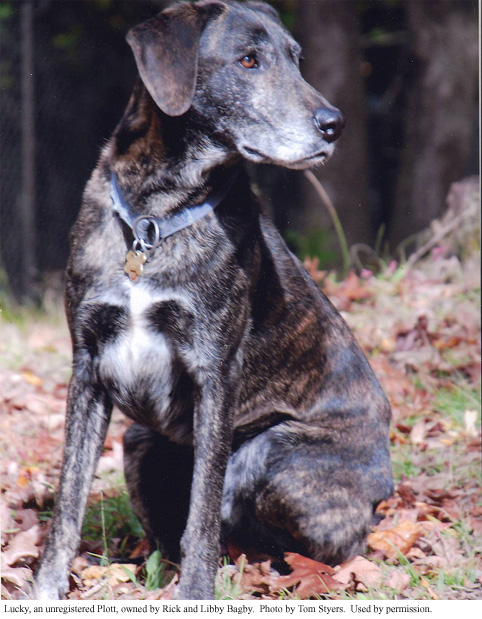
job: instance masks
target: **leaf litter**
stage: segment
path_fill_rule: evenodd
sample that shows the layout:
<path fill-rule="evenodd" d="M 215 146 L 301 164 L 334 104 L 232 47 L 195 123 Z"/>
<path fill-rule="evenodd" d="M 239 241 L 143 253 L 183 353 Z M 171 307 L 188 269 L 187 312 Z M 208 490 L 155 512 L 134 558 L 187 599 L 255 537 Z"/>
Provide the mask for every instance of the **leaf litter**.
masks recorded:
<path fill-rule="evenodd" d="M 365 557 L 357 556 L 338 566 L 329 566 L 292 552 L 285 555 L 285 573 L 278 572 L 278 565 L 265 557 L 249 557 L 232 549 L 232 560 L 225 556 L 218 573 L 217 598 L 226 599 L 382 598 L 387 599 L 482 599 L 482 501 L 480 493 L 480 316 L 479 261 L 477 251 L 461 260 L 436 246 L 428 258 L 411 267 L 393 262 L 380 274 L 350 272 L 346 279 L 338 283 L 332 274 L 319 270 L 316 259 L 306 260 L 306 268 L 334 302 L 355 333 L 390 400 L 394 412 L 391 432 L 392 458 L 396 487 L 395 494 L 378 506 L 379 524 L 369 533 Z M 2 598 L 19 598 L 37 564 L 49 522 L 60 469 L 66 396 L 70 367 L 70 343 L 65 322 L 58 314 L 54 320 L 36 317 L 22 326 L 0 320 L 0 436 L 1 446 Z M 94 521 L 98 539 L 83 539 L 72 569 L 70 599 L 170 599 L 177 579 L 177 567 L 167 563 L 163 582 L 154 590 L 145 589 L 148 545 L 134 526 L 129 533 L 109 532 Z M 89 504 L 100 505 L 104 525 L 113 513 L 114 527 L 119 504 L 108 503 L 126 491 L 122 482 L 122 435 L 129 423 L 115 410 L 91 494 Z"/>

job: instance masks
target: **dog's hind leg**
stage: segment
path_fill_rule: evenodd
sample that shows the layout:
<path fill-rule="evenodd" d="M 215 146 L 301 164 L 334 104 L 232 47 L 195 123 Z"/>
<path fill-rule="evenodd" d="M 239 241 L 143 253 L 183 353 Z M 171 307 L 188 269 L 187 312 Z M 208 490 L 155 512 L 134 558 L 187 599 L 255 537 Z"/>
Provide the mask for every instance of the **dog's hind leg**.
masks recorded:
<path fill-rule="evenodd" d="M 69 589 L 69 566 L 74 557 L 78 547 L 83 517 L 92 479 L 102 450 L 110 418 L 112 405 L 104 389 L 99 385 L 88 380 L 89 376 L 80 360 L 74 366 L 74 373 L 70 383 L 65 434 L 65 449 L 60 483 L 50 530 L 47 537 L 45 549 L 32 594 L 33 599 L 58 599 Z"/>
<path fill-rule="evenodd" d="M 166 552 L 171 561 L 178 562 L 180 558 L 180 540 L 186 525 L 189 505 L 193 466 L 193 447 L 177 445 L 171 442 L 166 438 L 138 424 L 134 424 L 129 427 L 124 436 L 124 466 L 126 483 L 133 508 L 149 540 L 152 549 L 159 547 Z"/>
<path fill-rule="evenodd" d="M 388 451 L 381 446 L 363 449 L 362 439 L 357 447 L 347 444 L 335 444 L 332 437 L 303 436 L 288 423 L 273 427 L 241 445 L 229 460 L 223 499 L 223 528 L 227 536 L 242 548 L 245 542 L 250 547 L 278 556 L 285 551 L 300 552 L 322 562 L 334 565 L 363 551 L 366 535 L 372 522 L 374 506 L 392 492 L 389 474 Z"/>

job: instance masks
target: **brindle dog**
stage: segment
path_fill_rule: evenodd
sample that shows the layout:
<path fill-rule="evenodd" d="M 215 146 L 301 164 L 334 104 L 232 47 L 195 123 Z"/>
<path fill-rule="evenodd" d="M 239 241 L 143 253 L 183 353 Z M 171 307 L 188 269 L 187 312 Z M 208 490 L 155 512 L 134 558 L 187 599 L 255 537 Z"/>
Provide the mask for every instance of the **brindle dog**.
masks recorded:
<path fill-rule="evenodd" d="M 89 489 L 103 445 L 113 404 L 135 421 L 125 434 L 125 476 L 135 510 L 152 544 L 160 544 L 173 560 L 182 559 L 178 599 L 213 598 L 221 535 L 239 547 L 261 551 L 280 559 L 288 549 L 334 564 L 361 551 L 377 503 L 393 492 L 388 449 L 389 405 L 365 357 L 341 317 L 288 249 L 251 192 L 241 159 L 301 169 L 326 161 L 343 126 L 342 115 L 302 79 L 299 68 L 300 47 L 282 26 L 275 11 L 263 3 L 205 0 L 175 5 L 131 30 L 128 35 L 140 76 L 123 117 L 103 152 L 85 191 L 81 212 L 71 234 L 71 254 L 67 271 L 66 306 L 73 343 L 73 374 L 69 391 L 64 461 L 54 517 L 36 582 L 41 598 L 56 598 L 68 589 L 69 564 L 75 555 Z M 190 224 L 177 229 L 173 223 L 193 212 Z"/>

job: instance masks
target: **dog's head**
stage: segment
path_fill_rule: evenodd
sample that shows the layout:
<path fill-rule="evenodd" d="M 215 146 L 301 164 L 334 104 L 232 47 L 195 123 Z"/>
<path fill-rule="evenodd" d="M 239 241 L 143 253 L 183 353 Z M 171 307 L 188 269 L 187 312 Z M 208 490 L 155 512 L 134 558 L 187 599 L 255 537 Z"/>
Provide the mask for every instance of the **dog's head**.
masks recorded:
<path fill-rule="evenodd" d="M 273 163 L 292 168 L 306 168 L 325 161 L 331 154 L 344 124 L 342 114 L 304 81 L 299 71 L 300 47 L 282 25 L 275 10 L 261 2 L 232 3 L 215 0 L 204 0 L 196 3 L 181 2 L 129 31 L 127 39 L 133 50 L 140 75 L 148 91 L 162 112 L 169 116 L 181 116 L 190 112 L 205 122 L 206 130 L 228 150 L 239 153 L 249 160 L 259 163 Z"/>

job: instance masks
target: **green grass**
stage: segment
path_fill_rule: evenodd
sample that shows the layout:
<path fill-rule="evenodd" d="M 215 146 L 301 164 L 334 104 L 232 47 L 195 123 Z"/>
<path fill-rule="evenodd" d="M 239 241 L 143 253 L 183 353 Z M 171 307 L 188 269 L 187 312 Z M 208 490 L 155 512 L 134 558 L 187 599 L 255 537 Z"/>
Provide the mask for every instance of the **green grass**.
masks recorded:
<path fill-rule="evenodd" d="M 480 411 L 481 405 L 480 391 L 464 386 L 463 384 L 459 384 L 450 389 L 441 389 L 436 392 L 434 396 L 434 408 L 442 413 L 446 414 L 454 423 L 460 426 L 464 426 L 464 413 L 468 410 L 475 410 Z"/>
<path fill-rule="evenodd" d="M 129 497 L 126 491 L 124 489 L 114 496 L 106 498 L 98 502 L 91 505 L 87 508 L 83 523 L 82 534 L 83 539 L 90 541 L 96 541 L 100 539 L 111 539 L 115 537 L 125 539 L 130 536 L 138 538 L 143 537 L 143 533 L 142 528 L 130 505 Z"/>
<path fill-rule="evenodd" d="M 16 325 L 19 329 L 23 330 L 33 323 L 40 321 L 55 324 L 62 320 L 64 315 L 63 294 L 63 289 L 61 279 L 56 275 L 50 278 L 47 276 L 40 282 L 36 286 L 34 300 L 25 300 L 21 304 L 15 300 L 9 288 L 8 281 L 5 271 L 0 267 L 0 327 L 2 322 L 8 323 Z"/>
<path fill-rule="evenodd" d="M 244 568 L 244 563 L 243 561 L 239 567 L 239 573 L 232 577 L 227 568 L 229 564 L 229 559 L 226 557 L 223 558 L 223 568 L 218 571 L 215 586 L 215 600 L 234 600 L 238 598 L 243 591 L 241 585 L 241 581 Z"/>
<path fill-rule="evenodd" d="M 406 477 L 410 478 L 415 477 L 420 473 L 422 469 L 414 463 L 414 453 L 417 451 L 411 446 L 398 444 L 391 447 L 391 452 L 392 470 L 394 481 L 397 483 L 401 481 L 402 477 Z"/>
<path fill-rule="evenodd" d="M 167 563 L 163 560 L 161 551 L 156 549 L 149 557 L 145 566 L 145 588 L 148 590 L 154 590 L 159 589 L 168 584 L 170 578 L 166 575 Z"/>
<path fill-rule="evenodd" d="M 13 324 L 21 330 L 24 330 L 33 322 L 44 318 L 43 313 L 36 307 L 27 307 L 18 305 L 14 302 L 0 289 L 0 323 L 6 323 Z M 47 320 L 47 315 L 44 316 Z"/>

